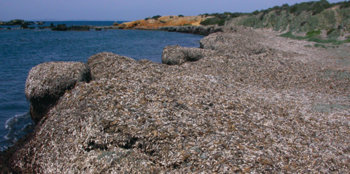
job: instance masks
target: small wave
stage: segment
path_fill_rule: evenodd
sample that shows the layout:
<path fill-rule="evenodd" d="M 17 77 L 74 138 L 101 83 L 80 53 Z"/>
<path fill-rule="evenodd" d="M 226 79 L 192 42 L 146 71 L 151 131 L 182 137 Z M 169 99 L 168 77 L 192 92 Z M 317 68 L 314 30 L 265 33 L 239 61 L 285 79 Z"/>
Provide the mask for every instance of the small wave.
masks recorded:
<path fill-rule="evenodd" d="M 7 120 L 5 124 L 5 129 L 7 130 L 7 134 L 0 140 L 0 151 L 1 151 L 5 150 L 16 142 L 22 137 L 27 134 L 33 131 L 34 125 L 33 121 L 31 120 L 29 112 L 28 113 L 17 115 Z"/>

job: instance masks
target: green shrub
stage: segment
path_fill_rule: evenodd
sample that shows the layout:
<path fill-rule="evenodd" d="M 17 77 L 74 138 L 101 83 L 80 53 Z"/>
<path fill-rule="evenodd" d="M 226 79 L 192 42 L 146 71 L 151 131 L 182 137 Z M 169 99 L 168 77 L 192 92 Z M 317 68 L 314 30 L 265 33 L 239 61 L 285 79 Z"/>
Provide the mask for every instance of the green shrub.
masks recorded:
<path fill-rule="evenodd" d="M 293 39 L 301 40 L 305 40 L 315 42 L 318 44 L 328 44 L 339 45 L 345 43 L 350 43 L 350 39 L 344 40 L 342 41 L 334 39 L 323 39 L 316 37 L 310 37 L 310 36 L 318 34 L 318 31 L 314 31 L 308 32 L 309 34 L 310 35 L 306 34 L 308 35 L 304 37 L 302 36 L 296 36 L 291 33 L 290 31 L 280 35 L 281 37 L 285 37 Z M 320 47 L 322 47 L 323 46 L 317 45 Z M 317 48 L 316 44 L 315 45 Z"/>
<path fill-rule="evenodd" d="M 297 15 L 301 14 L 301 12 L 305 11 L 309 11 L 309 6 L 313 3 L 311 2 L 303 2 L 305 3 L 296 4 L 290 7 L 289 10 L 290 10 L 289 12 L 294 14 Z"/>
<path fill-rule="evenodd" d="M 309 2 L 305 2 L 297 4 L 294 5 L 289 8 L 289 12 L 294 14 L 298 15 L 305 11 L 307 12 L 308 11 L 312 12 L 312 15 L 315 15 L 322 12 L 324 10 L 332 6 L 331 5 L 327 0 L 321 0 L 319 1 Z"/>
<path fill-rule="evenodd" d="M 289 5 L 287 4 L 283 4 L 281 8 L 283 10 L 288 10 L 289 9 Z"/>
<path fill-rule="evenodd" d="M 178 17 L 184 17 L 184 15 L 180 15 L 182 14 L 178 15 Z"/>
<path fill-rule="evenodd" d="M 280 36 L 289 38 L 294 39 L 301 40 L 305 39 L 305 37 L 299 36 L 297 36 L 293 35 L 291 31 L 287 32 L 283 34 L 280 35 Z"/>
<path fill-rule="evenodd" d="M 346 8 L 350 7 L 350 1 L 346 1 L 348 2 L 340 2 L 341 4 L 340 5 L 340 9 Z"/>
<path fill-rule="evenodd" d="M 316 43 L 316 44 L 313 45 L 316 47 L 327 48 L 325 45 Z"/>
<path fill-rule="evenodd" d="M 200 24 L 203 25 L 216 25 L 223 26 L 225 23 L 225 19 L 221 19 L 217 17 L 212 17 L 214 18 L 208 18 L 201 22 Z"/>
<path fill-rule="evenodd" d="M 257 15 L 261 12 L 259 10 L 257 10 L 251 13 L 254 15 Z"/>
<path fill-rule="evenodd" d="M 331 34 L 335 29 L 333 28 L 327 31 L 327 36 Z"/>
<path fill-rule="evenodd" d="M 330 7 L 331 6 L 327 0 L 320 0 L 320 1 L 313 3 L 310 10 L 311 10 L 313 15 L 320 13 L 324 10 Z"/>
<path fill-rule="evenodd" d="M 244 13 L 236 12 L 237 13 L 232 13 L 230 14 L 230 18 L 234 18 L 245 15 L 248 13 Z"/>
<path fill-rule="evenodd" d="M 154 16 L 151 18 L 156 20 L 160 18 L 162 16 L 159 15 L 155 15 L 157 16 Z"/>
<path fill-rule="evenodd" d="M 341 33 L 340 34 L 340 30 L 332 28 L 333 29 L 328 30 L 327 33 L 328 38 L 335 39 L 339 37 Z"/>
<path fill-rule="evenodd" d="M 306 33 L 306 36 L 310 38 L 317 36 L 318 36 L 322 33 L 321 32 L 320 30 L 312 30 L 314 31 L 310 31 Z"/>

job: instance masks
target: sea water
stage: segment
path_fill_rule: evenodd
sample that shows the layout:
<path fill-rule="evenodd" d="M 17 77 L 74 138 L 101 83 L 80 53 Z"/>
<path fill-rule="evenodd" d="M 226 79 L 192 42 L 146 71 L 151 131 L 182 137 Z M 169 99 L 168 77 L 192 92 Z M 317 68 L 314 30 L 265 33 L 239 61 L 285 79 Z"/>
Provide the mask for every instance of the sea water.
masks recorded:
<path fill-rule="evenodd" d="M 31 68 L 41 63 L 51 61 L 75 61 L 86 62 L 89 57 L 100 52 L 112 52 L 121 55 L 131 57 L 137 60 L 146 59 L 159 63 L 161 62 L 161 54 L 164 47 L 168 45 L 177 45 L 189 47 L 199 47 L 199 40 L 203 37 L 197 35 L 159 31 L 129 30 L 76 31 L 52 31 L 48 29 L 41 30 L 37 29 L 31 30 L 9 29 L 1 29 L 0 32 L 0 150 L 2 151 L 15 142 L 24 135 L 33 130 L 34 125 L 29 114 L 29 102 L 26 100 L 24 92 L 26 78 Z M 68 25 L 112 25 L 113 21 L 102 22 L 86 21 L 82 21 L 76 22 L 72 21 L 62 22 L 54 22 L 54 24 L 64 23 Z"/>

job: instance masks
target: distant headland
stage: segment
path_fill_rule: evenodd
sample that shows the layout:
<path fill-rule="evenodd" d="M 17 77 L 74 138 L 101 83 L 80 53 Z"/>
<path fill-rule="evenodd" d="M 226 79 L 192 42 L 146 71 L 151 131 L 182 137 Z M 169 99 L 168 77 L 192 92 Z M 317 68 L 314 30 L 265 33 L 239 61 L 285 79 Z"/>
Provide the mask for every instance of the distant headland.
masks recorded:
<path fill-rule="evenodd" d="M 174 15 L 166 16 L 157 15 L 134 21 L 120 23 L 116 22 L 110 26 L 68 26 L 64 24 L 54 25 L 42 25 L 46 22 L 40 21 L 26 21 L 18 19 L 5 22 L 0 21 L 0 25 L 3 28 L 7 26 L 20 26 L 21 29 L 50 29 L 54 31 L 83 31 L 109 29 L 131 29 L 154 30 L 161 30 L 192 33 L 197 34 L 207 35 L 215 31 L 221 31 L 222 26 L 242 26 L 256 28 L 261 28 L 274 30 L 283 33 L 281 36 L 302 40 L 307 40 L 319 42 L 333 43 L 339 43 L 336 41 L 350 42 L 350 18 L 348 14 L 350 14 L 350 1 L 331 3 L 325 0 L 320 1 L 305 2 L 292 5 L 285 4 L 281 6 L 277 6 L 264 10 L 258 10 L 251 13 L 229 12 L 208 14 L 207 13 L 195 16 Z"/>

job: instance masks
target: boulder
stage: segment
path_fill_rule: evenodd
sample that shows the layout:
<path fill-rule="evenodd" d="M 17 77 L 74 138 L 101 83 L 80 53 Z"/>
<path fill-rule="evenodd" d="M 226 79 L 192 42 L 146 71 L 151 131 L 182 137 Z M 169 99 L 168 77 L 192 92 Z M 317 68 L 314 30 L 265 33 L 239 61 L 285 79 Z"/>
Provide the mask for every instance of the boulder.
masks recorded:
<path fill-rule="evenodd" d="M 30 102 L 30 110 L 31 116 L 34 122 L 39 122 L 40 120 L 65 92 L 65 91 L 70 89 L 74 87 L 77 82 L 84 81 L 88 82 L 90 79 L 90 74 L 89 69 L 84 63 L 76 62 L 49 62 L 40 64 L 31 69 L 27 78 L 26 83 L 25 93 L 26 97 Z"/>
<path fill-rule="evenodd" d="M 203 57 L 207 57 L 213 55 L 214 52 L 210 50 L 206 50 L 198 48 L 189 48 L 178 46 L 168 46 L 164 48 L 162 55 L 162 62 L 163 64 L 174 65 L 179 65 L 184 63 L 188 61 L 196 61 L 203 58 Z"/>

